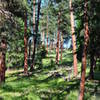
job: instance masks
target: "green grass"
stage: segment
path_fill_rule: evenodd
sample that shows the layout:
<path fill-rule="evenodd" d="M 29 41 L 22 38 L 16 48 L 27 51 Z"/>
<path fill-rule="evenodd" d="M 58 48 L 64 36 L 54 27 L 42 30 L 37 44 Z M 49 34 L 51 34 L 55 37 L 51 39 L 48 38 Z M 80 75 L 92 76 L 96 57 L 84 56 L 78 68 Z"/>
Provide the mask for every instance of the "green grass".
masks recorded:
<path fill-rule="evenodd" d="M 42 60 L 43 65 L 42 68 L 37 68 L 32 75 L 28 76 L 24 76 L 23 71 L 23 69 L 17 70 L 11 70 L 6 72 L 6 82 L 0 86 L 0 100 L 77 100 L 79 93 L 79 88 L 80 80 L 76 78 L 77 79 L 73 78 L 69 80 L 67 80 L 68 76 L 68 72 L 65 70 L 67 66 L 71 67 L 72 65 L 72 52 L 70 51 L 65 51 L 63 54 L 63 61 L 62 63 L 60 62 L 59 66 L 55 65 L 55 53 L 49 54 L 48 55 L 45 59 Z M 98 82 L 88 80 L 85 85 L 86 90 L 85 95 L 85 100 L 99 100 L 100 97 L 98 91 L 94 92 L 95 90 L 95 88 L 100 88 L 100 86 Z M 78 65 L 79 72 L 80 74 L 81 65 L 79 62 Z M 87 74 L 88 76 L 89 69 L 87 69 Z M 71 76 L 73 77 L 73 73 Z"/>

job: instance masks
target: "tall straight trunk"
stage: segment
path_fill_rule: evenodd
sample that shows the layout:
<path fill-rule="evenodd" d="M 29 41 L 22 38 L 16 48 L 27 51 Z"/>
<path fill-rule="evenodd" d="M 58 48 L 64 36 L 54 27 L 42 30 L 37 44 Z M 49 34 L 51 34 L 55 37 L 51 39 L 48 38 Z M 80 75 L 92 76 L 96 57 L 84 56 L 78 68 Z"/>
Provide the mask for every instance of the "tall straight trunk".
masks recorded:
<path fill-rule="evenodd" d="M 5 73 L 6 69 L 5 58 L 5 54 L 6 50 L 5 52 L 6 48 L 6 45 L 7 47 L 5 40 L 2 40 L 1 42 L 1 46 L 0 50 L 1 48 L 0 55 L 0 83 L 5 82 Z"/>
<path fill-rule="evenodd" d="M 27 74 L 28 72 L 28 67 L 27 60 L 28 56 L 27 51 L 27 46 L 28 42 L 27 37 L 27 13 L 25 11 L 25 16 L 24 29 L 24 51 L 25 49 L 24 54 L 24 73 Z"/>
<path fill-rule="evenodd" d="M 60 38 L 59 40 L 60 32 L 60 27 L 59 29 L 60 25 L 60 11 L 58 14 L 58 28 L 57 37 L 57 41 L 56 54 L 56 64 L 59 64 L 59 42 Z"/>
<path fill-rule="evenodd" d="M 35 53 L 36 49 L 37 37 L 38 30 L 39 22 L 40 11 L 41 5 L 41 0 L 38 0 L 38 7 L 37 18 L 35 26 L 36 26 L 35 29 L 35 33 L 37 34 L 34 34 L 34 48 L 32 60 L 32 65 L 30 71 L 33 71 L 34 67 L 33 69 L 35 63 L 34 58 L 35 60 Z"/>
<path fill-rule="evenodd" d="M 62 63 L 62 59 L 63 47 L 63 33 L 61 33 L 61 61 Z"/>
<path fill-rule="evenodd" d="M 33 51 L 32 58 L 32 62 L 31 66 L 30 71 L 33 71 L 34 67 L 34 61 L 35 51 L 35 47 L 36 43 L 35 45 L 36 41 L 35 43 L 36 39 L 35 40 L 36 36 L 35 38 L 36 32 L 35 33 L 36 29 L 35 25 L 36 27 L 35 18 L 35 10 L 36 0 L 33 0 L 33 35 L 34 33 L 33 40 L 33 46 L 34 44 L 33 48 L 34 46 Z"/>
<path fill-rule="evenodd" d="M 69 1 L 70 5 L 70 12 L 71 26 L 72 38 L 73 52 L 73 64 L 74 72 L 74 76 L 77 76 L 78 72 L 77 65 L 77 60 L 76 47 L 76 39 L 75 35 L 74 22 L 74 17 L 73 13 L 72 0 Z"/>
<path fill-rule="evenodd" d="M 47 55 L 48 53 L 48 10 L 47 12 Z"/>
<path fill-rule="evenodd" d="M 29 66 L 31 62 L 31 39 L 29 42 Z"/>
<path fill-rule="evenodd" d="M 53 41 L 51 39 L 50 46 L 50 50 L 54 49 L 53 48 Z"/>
<path fill-rule="evenodd" d="M 89 33 L 88 22 L 87 9 L 88 4 L 88 0 L 85 0 L 84 9 L 84 23 L 85 21 L 84 26 L 85 32 L 84 33 L 84 37 L 85 41 L 84 39 L 84 45 L 82 57 L 82 63 L 81 76 L 80 89 L 79 100 L 83 100 L 84 98 L 85 82 L 85 78 L 86 70 L 86 62 L 87 50 L 89 39 Z"/>
<path fill-rule="evenodd" d="M 56 54 L 56 64 L 59 64 L 59 38 L 60 30 L 58 30 L 57 35 L 57 41 Z"/>

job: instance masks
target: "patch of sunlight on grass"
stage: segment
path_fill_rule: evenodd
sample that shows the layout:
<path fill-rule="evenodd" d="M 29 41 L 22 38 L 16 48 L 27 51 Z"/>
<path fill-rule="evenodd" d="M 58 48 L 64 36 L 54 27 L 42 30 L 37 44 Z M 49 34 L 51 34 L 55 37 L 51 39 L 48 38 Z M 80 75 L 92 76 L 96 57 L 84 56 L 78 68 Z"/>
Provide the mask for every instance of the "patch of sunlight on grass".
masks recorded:
<path fill-rule="evenodd" d="M 44 88 L 44 89 L 49 87 L 49 84 L 47 83 L 40 83 L 42 84 L 38 84 L 37 86 L 39 89 Z"/>
<path fill-rule="evenodd" d="M 43 62 L 44 67 L 45 66 L 50 65 L 51 60 L 49 59 L 44 59 L 42 60 Z"/>
<path fill-rule="evenodd" d="M 66 100 L 77 100 L 78 98 L 78 92 L 79 91 L 76 90 L 72 91 L 66 96 Z"/>
<path fill-rule="evenodd" d="M 56 54 L 53 50 L 51 55 L 50 52 L 47 57 L 44 59 L 43 60 L 43 68 L 42 68 L 38 70 L 38 69 L 34 72 L 32 76 L 25 76 L 19 75 L 23 73 L 23 69 L 17 70 L 8 70 L 6 73 L 6 82 L 2 85 L 0 87 L 0 98 L 4 98 L 4 100 L 77 100 L 78 98 L 79 92 L 78 87 L 79 89 L 79 80 L 73 78 L 68 81 L 67 80 L 68 75 L 68 71 L 66 71 L 67 66 L 72 67 L 73 63 L 73 60 L 72 51 L 65 50 L 63 53 L 63 59 L 62 63 L 60 62 L 59 66 L 55 66 L 55 56 Z M 93 88 L 95 87 L 93 83 L 94 82 L 86 82 L 85 87 L 87 89 L 92 87 Z M 78 71 L 80 75 L 81 73 L 81 62 L 78 62 Z M 92 98 L 93 94 L 92 96 L 88 93 L 85 98 L 87 98 L 84 100 L 87 100 L 88 96 L 90 99 L 90 95 Z M 87 67 L 87 76 L 89 72 L 89 67 Z M 51 59 L 54 61 L 52 65 L 51 63 Z M 95 95 L 91 100 L 95 100 Z M 97 100 L 99 100 L 98 98 Z"/>
<path fill-rule="evenodd" d="M 27 100 L 41 100 L 39 96 L 33 93 L 30 93 L 26 96 Z"/>
<path fill-rule="evenodd" d="M 57 84 L 61 83 L 59 82 L 64 82 L 64 79 L 63 78 L 59 78 L 57 81 Z"/>

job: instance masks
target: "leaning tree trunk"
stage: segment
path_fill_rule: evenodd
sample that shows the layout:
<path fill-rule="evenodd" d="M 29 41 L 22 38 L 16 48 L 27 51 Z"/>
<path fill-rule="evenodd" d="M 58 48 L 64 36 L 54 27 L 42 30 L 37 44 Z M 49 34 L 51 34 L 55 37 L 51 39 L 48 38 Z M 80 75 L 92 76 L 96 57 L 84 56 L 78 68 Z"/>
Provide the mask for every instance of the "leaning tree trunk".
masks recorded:
<path fill-rule="evenodd" d="M 24 73 L 27 74 L 28 73 L 28 69 L 27 58 L 28 58 L 27 49 L 28 40 L 27 39 L 27 13 L 25 13 L 25 17 L 24 28 L 24 51 L 25 49 L 24 54 Z"/>
<path fill-rule="evenodd" d="M 73 52 L 73 64 L 74 72 L 74 76 L 77 76 L 78 72 L 77 65 L 77 59 L 76 46 L 76 39 L 75 35 L 74 22 L 73 9 L 72 4 L 72 0 L 70 0 L 69 4 L 70 2 L 70 12 L 71 26 L 72 38 Z"/>
<path fill-rule="evenodd" d="M 85 25 L 84 29 L 85 29 L 84 37 L 85 41 L 84 39 L 84 45 L 82 57 L 82 63 L 81 76 L 80 89 L 79 100 L 83 100 L 84 98 L 85 82 L 85 78 L 86 70 L 86 62 L 87 50 L 89 39 L 89 35 L 88 22 L 87 9 L 88 2 L 89 1 L 85 0 L 84 11 L 84 20 L 85 22 L 84 27 Z"/>
<path fill-rule="evenodd" d="M 59 64 L 59 42 L 60 38 L 59 40 L 60 31 L 60 27 L 59 29 L 60 25 L 60 11 L 58 14 L 58 27 L 57 38 L 57 42 L 56 46 L 57 44 L 56 51 L 56 64 Z"/>
<path fill-rule="evenodd" d="M 1 41 L 0 54 L 0 83 L 5 82 L 5 72 L 6 70 L 5 57 L 6 48 L 7 44 L 6 46 L 6 41 L 4 39 Z"/>
<path fill-rule="evenodd" d="M 35 53 L 35 48 L 36 46 L 35 47 L 36 43 L 36 37 L 35 36 L 36 32 L 34 31 L 36 31 L 35 27 L 36 29 L 35 25 L 36 27 L 35 18 L 35 14 L 36 16 L 35 11 L 36 0 L 33 0 L 33 35 L 34 33 L 33 40 L 33 46 L 34 44 L 33 48 L 32 61 L 32 62 L 31 66 L 30 71 L 33 71 L 34 67 L 34 63 Z"/>
<path fill-rule="evenodd" d="M 37 41 L 37 36 L 39 23 L 40 10 L 41 6 L 41 0 L 38 0 L 38 8 L 37 17 L 35 30 L 36 34 L 34 36 L 34 48 L 32 60 L 32 65 L 30 71 L 33 71 L 33 68 L 35 63 L 34 59 L 35 59 L 36 45 Z"/>

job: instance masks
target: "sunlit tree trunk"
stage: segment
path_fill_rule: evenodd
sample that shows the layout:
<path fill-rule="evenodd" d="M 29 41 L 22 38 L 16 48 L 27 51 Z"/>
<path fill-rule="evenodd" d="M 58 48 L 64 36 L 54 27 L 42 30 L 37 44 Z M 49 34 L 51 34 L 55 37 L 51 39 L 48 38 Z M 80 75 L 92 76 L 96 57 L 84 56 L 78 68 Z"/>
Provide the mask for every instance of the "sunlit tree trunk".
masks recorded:
<path fill-rule="evenodd" d="M 84 27 L 84 32 L 85 30 L 84 35 L 84 45 L 82 57 L 82 63 L 81 76 L 80 89 L 79 100 L 83 100 L 84 98 L 85 82 L 85 78 L 86 70 L 86 60 L 87 52 L 87 48 L 89 40 L 89 33 L 88 22 L 87 9 L 88 4 L 88 0 L 85 0 L 84 9 L 84 22 L 85 20 Z"/>
<path fill-rule="evenodd" d="M 27 46 L 28 42 L 27 37 L 27 13 L 25 11 L 25 16 L 24 29 L 24 51 L 25 49 L 24 54 L 24 73 L 27 74 L 28 72 L 28 67 L 27 60 L 28 56 L 27 51 Z"/>
<path fill-rule="evenodd" d="M 29 42 L 29 61 L 28 59 L 29 62 L 29 66 L 31 63 L 31 39 Z"/>
<path fill-rule="evenodd" d="M 57 38 L 57 42 L 56 47 L 57 45 L 56 50 L 56 64 L 59 64 L 59 42 L 60 38 L 59 40 L 60 32 L 60 27 L 59 29 L 60 25 L 60 11 L 58 14 L 58 27 Z"/>
<path fill-rule="evenodd" d="M 63 47 L 63 33 L 61 33 L 61 44 L 60 42 L 61 46 L 61 61 L 62 63 L 62 59 Z"/>
<path fill-rule="evenodd" d="M 35 14 L 36 16 L 35 11 L 36 0 L 33 0 L 33 35 L 34 33 L 33 40 L 33 46 L 34 44 L 33 48 L 32 61 L 32 62 L 31 66 L 30 71 L 33 71 L 34 67 L 34 63 L 35 53 L 35 49 L 36 45 L 35 47 L 36 43 L 36 29 L 35 25 L 36 27 L 35 18 Z"/>
<path fill-rule="evenodd" d="M 72 0 L 70 0 L 69 5 L 70 3 L 70 12 L 71 26 L 72 38 L 73 52 L 73 63 L 74 71 L 74 75 L 75 77 L 78 73 L 77 64 L 77 59 L 76 46 L 76 39 L 75 35 L 74 22 L 74 17 L 73 13 Z"/>
<path fill-rule="evenodd" d="M 0 53 L 0 83 L 3 82 L 5 82 L 5 73 L 6 69 L 5 58 L 6 49 L 7 45 L 5 40 L 3 38 L 1 42 Z"/>

